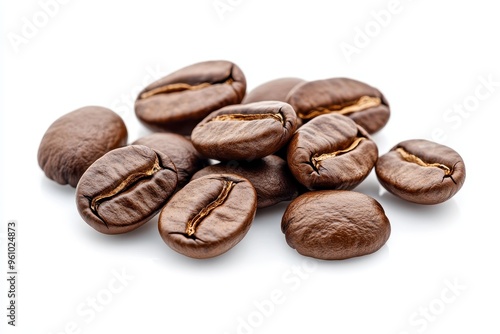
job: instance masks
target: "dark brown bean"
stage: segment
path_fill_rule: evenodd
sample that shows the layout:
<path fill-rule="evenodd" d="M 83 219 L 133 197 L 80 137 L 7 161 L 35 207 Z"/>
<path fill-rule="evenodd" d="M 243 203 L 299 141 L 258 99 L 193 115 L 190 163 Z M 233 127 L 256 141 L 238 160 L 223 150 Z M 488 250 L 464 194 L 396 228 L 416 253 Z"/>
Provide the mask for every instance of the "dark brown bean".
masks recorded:
<path fill-rule="evenodd" d="M 200 155 L 196 149 L 195 149 L 190 140 L 180 135 L 172 133 L 155 133 L 141 138 L 132 143 L 134 145 L 144 145 L 161 152 L 167 155 L 172 161 L 177 169 L 178 177 L 178 190 L 186 184 L 188 183 L 193 174 L 207 165 L 208 161 Z"/>
<path fill-rule="evenodd" d="M 258 159 L 270 155 L 277 151 L 289 141 L 296 128 L 296 114 L 290 105 L 282 102 L 271 101 L 253 103 L 245 105 L 239 105 L 229 106 L 212 113 L 196 126 L 191 137 L 193 144 L 200 153 L 209 158 L 225 161 L 234 160 L 249 160 Z"/>
<path fill-rule="evenodd" d="M 446 146 L 426 140 L 419 139 L 404 141 L 395 146 L 387 153 L 380 157 L 376 167 L 376 174 L 381 184 L 391 193 L 408 201 L 421 204 L 437 204 L 448 200 L 458 192 L 464 183 L 466 175 L 465 165 L 460 155 L 452 149 Z"/>
<path fill-rule="evenodd" d="M 147 86 L 139 95 L 135 104 L 135 111 L 138 118 L 141 122 L 152 130 L 176 132 L 183 134 L 189 134 L 196 124 L 213 111 L 217 110 L 225 106 L 240 103 L 245 94 L 246 88 L 245 76 L 239 67 L 233 63 L 226 61 L 207 61 L 185 67 Z"/>
<path fill-rule="evenodd" d="M 298 129 L 289 143 L 287 158 L 290 170 L 298 181 L 309 189 L 353 189 L 367 177 L 377 161 L 378 151 L 376 144 L 372 141 L 364 129 L 357 125 L 348 117 L 335 114 L 327 114 L 315 118 Z"/>
<path fill-rule="evenodd" d="M 110 150 L 125 145 L 127 140 L 127 130 L 122 118 L 109 109 L 96 106 L 88 106 L 76 110 L 65 115 L 56 120 L 45 132 L 38 149 L 38 162 L 47 177 L 63 185 L 68 184 L 75 187 L 86 169 L 95 161 Z"/>
<path fill-rule="evenodd" d="M 192 181 L 174 195 L 165 207 L 161 210 L 159 221 L 159 231 L 162 238 L 169 247 L 178 252 L 189 257 L 203 259 L 217 256 L 224 253 L 236 245 L 247 233 L 255 216 L 257 201 L 255 190 L 249 181 L 237 175 L 231 174 L 219 174 L 217 175 L 208 175 Z"/>
<path fill-rule="evenodd" d="M 382 247 L 390 236 L 391 227 L 383 209 L 377 201 L 366 195 L 351 191 L 324 190 L 306 193 L 293 200 L 285 211 L 281 224 L 282 231 L 285 235 L 287 243 L 301 254 L 310 257 L 327 260 L 334 260 L 345 259 L 373 253 Z"/>
<path fill-rule="evenodd" d="M 251 92 L 246 95 L 241 104 L 246 104 L 255 102 L 268 101 L 277 101 L 286 102 L 289 92 L 296 86 L 305 82 L 305 80 L 298 78 L 280 78 L 262 84 L 253 89 Z"/>
<path fill-rule="evenodd" d="M 177 185 L 177 173 L 174 165 L 167 155 L 142 145 L 132 145 L 110 151 L 91 165 L 81 178 L 76 191 L 76 201 L 78 210 L 83 220 L 98 231 L 107 234 L 115 234 L 127 232 L 137 228 L 145 223 L 157 214 L 175 190 Z"/>
<path fill-rule="evenodd" d="M 320 115 L 333 113 L 338 114 L 345 115 L 349 117 L 371 134 L 376 132 L 385 126 L 389 119 L 390 115 L 389 104 L 381 92 L 377 89 L 359 81 L 347 78 L 333 78 L 331 79 L 312 81 L 298 86 L 290 92 L 287 101 L 296 111 L 299 117 L 305 121 L 312 119 Z"/>
<path fill-rule="evenodd" d="M 290 172 L 286 162 L 278 156 L 271 155 L 251 162 L 239 161 L 234 161 L 207 166 L 199 171 L 193 176 L 193 180 L 207 175 L 216 174 L 237 174 L 249 180 L 255 188 L 257 195 L 257 207 L 262 208 L 274 205 L 280 202 L 294 199 L 298 194 L 298 190 L 297 183 Z"/>

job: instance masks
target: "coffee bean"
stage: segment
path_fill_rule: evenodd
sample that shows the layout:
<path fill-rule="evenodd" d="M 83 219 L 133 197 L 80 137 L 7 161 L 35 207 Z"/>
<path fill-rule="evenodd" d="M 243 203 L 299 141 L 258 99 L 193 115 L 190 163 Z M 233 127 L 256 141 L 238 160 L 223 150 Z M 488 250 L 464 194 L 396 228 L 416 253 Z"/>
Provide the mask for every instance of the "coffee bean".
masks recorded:
<path fill-rule="evenodd" d="M 212 113 L 196 126 L 192 133 L 191 139 L 195 148 L 206 157 L 222 161 L 235 160 L 251 160 L 261 158 L 274 153 L 287 143 L 296 129 L 296 114 L 289 104 L 281 102 L 272 101 L 252 103 L 245 105 L 235 105 L 226 107 Z"/>
<path fill-rule="evenodd" d="M 464 183 L 466 174 L 465 165 L 460 155 L 449 147 L 430 141 L 421 139 L 404 141 L 396 145 L 387 153 L 380 157 L 376 165 L 376 174 L 383 187 L 393 194 L 408 201 L 421 204 L 436 204 L 448 200 L 458 192 Z"/>
<path fill-rule="evenodd" d="M 255 102 L 268 101 L 277 101 L 286 102 L 287 100 L 288 94 L 294 87 L 305 82 L 305 80 L 297 78 L 280 78 L 262 84 L 253 89 L 251 92 L 246 95 L 241 104 L 246 104 Z"/>
<path fill-rule="evenodd" d="M 334 260 L 345 259 L 373 253 L 382 247 L 389 238 L 391 229 L 389 221 L 381 205 L 374 199 L 366 195 L 351 191 L 324 190 L 306 193 L 293 200 L 285 211 L 281 224 L 282 231 L 285 235 L 288 245 L 303 255 L 324 260 Z"/>
<path fill-rule="evenodd" d="M 299 117 L 305 121 L 312 119 L 320 115 L 331 113 L 345 115 L 349 117 L 371 134 L 376 132 L 386 125 L 390 116 L 389 104 L 383 95 L 379 90 L 364 83 L 356 80 L 345 78 L 331 78 L 333 79 L 320 80 L 308 82 L 297 86 L 290 92 L 286 102 L 292 105 Z"/>
<path fill-rule="evenodd" d="M 174 195 L 165 207 L 161 211 L 159 219 L 159 232 L 166 244 L 174 250 L 187 256 L 200 259 L 214 257 L 226 252 L 237 244 L 246 234 L 250 227 L 256 212 L 257 199 L 255 190 L 249 181 L 237 175 L 229 174 L 219 174 L 217 175 L 208 175 L 192 181 Z"/>
<path fill-rule="evenodd" d="M 220 163 L 203 168 L 193 176 L 193 180 L 207 175 L 216 174 L 237 174 L 249 180 L 255 188 L 257 195 L 257 207 L 262 208 L 271 206 L 283 201 L 293 200 L 298 194 L 298 188 L 295 180 L 289 170 L 286 161 L 277 156 L 271 155 L 251 162 L 239 161 L 235 161 Z"/>
<path fill-rule="evenodd" d="M 144 145 L 161 152 L 167 155 L 172 161 L 177 169 L 178 177 L 178 183 L 177 188 L 179 189 L 189 182 L 191 176 L 199 170 L 207 165 L 208 161 L 202 157 L 194 147 L 189 139 L 177 134 L 171 133 L 155 133 L 141 138 L 132 143 L 134 145 Z"/>
<path fill-rule="evenodd" d="M 336 114 L 320 115 L 299 128 L 290 141 L 288 149 L 287 158 L 290 170 L 298 181 L 309 189 L 353 189 L 366 178 L 376 163 L 378 156 L 378 149 L 365 130 L 356 124 L 348 117 Z"/>
<path fill-rule="evenodd" d="M 127 129 L 122 119 L 114 112 L 106 108 L 95 106 L 89 106 L 78 109 L 59 118 L 45 132 L 38 149 L 38 162 L 47 177 L 62 185 L 69 184 L 74 188 L 85 171 L 93 162 L 112 149 L 125 145 L 127 140 Z"/>
<path fill-rule="evenodd" d="M 208 61 L 185 67 L 147 86 L 139 95 L 135 104 L 135 111 L 138 118 L 143 124 L 155 131 L 166 131 L 189 134 L 196 124 L 213 111 L 217 110 L 225 106 L 240 103 L 246 92 L 246 82 L 244 74 L 238 66 L 228 61 Z"/>
<path fill-rule="evenodd" d="M 90 166 L 79 181 L 76 191 L 76 201 L 78 210 L 83 220 L 98 231 L 107 234 L 115 234 L 127 232 L 140 227 L 158 213 L 177 187 L 177 173 L 174 165 L 167 155 L 142 145 L 132 145 L 110 151 Z"/>

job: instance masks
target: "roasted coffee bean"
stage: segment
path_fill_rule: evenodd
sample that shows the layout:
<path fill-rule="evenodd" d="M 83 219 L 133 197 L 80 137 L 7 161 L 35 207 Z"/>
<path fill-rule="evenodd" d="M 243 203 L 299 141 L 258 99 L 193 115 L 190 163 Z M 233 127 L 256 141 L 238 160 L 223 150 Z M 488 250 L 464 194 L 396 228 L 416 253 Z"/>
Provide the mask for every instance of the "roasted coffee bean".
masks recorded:
<path fill-rule="evenodd" d="M 192 133 L 191 139 L 196 149 L 206 157 L 222 161 L 237 160 L 251 160 L 265 157 L 274 153 L 287 143 L 296 129 L 296 115 L 291 106 L 285 103 L 276 101 L 267 101 L 241 105 L 228 106 L 212 113 L 196 126 Z"/>
<path fill-rule="evenodd" d="M 76 190 L 76 201 L 78 210 L 83 220 L 98 231 L 107 234 L 116 234 L 130 231 L 141 226 L 157 214 L 175 190 L 177 185 L 177 173 L 174 165 L 168 156 L 159 151 L 140 145 L 132 145 L 110 151 L 89 167 L 80 180 Z"/>
<path fill-rule="evenodd" d="M 391 229 L 389 221 L 381 205 L 374 199 L 366 195 L 351 191 L 324 190 L 306 193 L 293 200 L 285 211 L 281 224 L 282 231 L 285 235 L 288 245 L 303 255 L 324 260 L 340 260 L 370 254 L 381 248 L 389 238 Z"/>
<path fill-rule="evenodd" d="M 138 118 L 143 124 L 155 131 L 166 131 L 189 134 L 196 124 L 213 111 L 217 110 L 225 106 L 240 103 L 245 95 L 246 87 L 245 76 L 238 66 L 228 61 L 208 61 L 189 66 L 181 69 L 147 86 L 139 95 L 135 104 L 135 111 Z"/>
<path fill-rule="evenodd" d="M 353 189 L 366 178 L 376 163 L 378 156 L 378 148 L 363 128 L 357 125 L 348 117 L 336 114 L 327 114 L 315 118 L 298 129 L 289 143 L 287 158 L 290 170 L 298 181 L 309 189 Z"/>
<path fill-rule="evenodd" d="M 274 205 L 280 202 L 294 199 L 298 194 L 297 182 L 293 177 L 288 168 L 286 161 L 277 156 L 271 155 L 261 159 L 255 160 L 250 162 L 240 161 L 235 161 L 220 163 L 203 168 L 193 176 L 193 180 L 207 175 L 216 174 L 237 174 L 249 180 L 255 188 L 257 195 L 257 207 L 262 208 Z"/>
<path fill-rule="evenodd" d="M 59 118 L 45 132 L 38 149 L 38 162 L 47 177 L 62 185 L 69 184 L 74 188 L 85 171 L 93 162 L 112 149 L 125 145 L 127 140 L 127 129 L 122 119 L 114 112 L 106 108 L 95 106 L 89 106 L 78 109 Z"/>
<path fill-rule="evenodd" d="M 245 236 L 249 229 L 256 213 L 257 198 L 255 190 L 250 182 L 240 176 L 232 174 L 219 174 L 215 175 L 208 175 L 192 181 L 174 195 L 165 207 L 161 211 L 159 219 L 159 231 L 162 238 L 169 247 L 178 252 L 187 256 L 200 259 L 214 257 L 226 252 L 237 244 Z"/>
<path fill-rule="evenodd" d="M 388 121 L 390 116 L 390 111 L 388 102 L 380 91 L 362 82 L 346 78 L 333 78 L 331 79 L 321 80 L 308 82 L 298 86 L 290 92 L 287 101 L 295 110 L 300 118 L 306 121 L 314 118 L 320 115 L 331 113 L 345 115 L 349 117 L 362 127 L 370 134 L 374 133 L 384 127 Z"/>
<path fill-rule="evenodd" d="M 449 147 L 426 140 L 421 139 L 404 141 L 396 145 L 387 153 L 380 157 L 376 165 L 376 174 L 383 187 L 393 194 L 408 201 L 421 204 L 437 204 L 448 200 L 458 192 L 464 183 L 466 174 L 465 165 L 460 155 Z"/>
<path fill-rule="evenodd" d="M 135 145 L 144 145 L 161 152 L 167 155 L 172 161 L 177 169 L 178 177 L 178 184 L 177 188 L 179 189 L 189 182 L 191 176 L 199 170 L 207 165 L 208 161 L 202 157 L 194 147 L 189 139 L 177 134 L 171 133 L 155 133 L 141 138 L 132 143 Z"/>
<path fill-rule="evenodd" d="M 286 102 L 289 92 L 296 86 L 305 82 L 305 80 L 297 78 L 280 78 L 262 84 L 253 89 L 251 92 L 246 95 L 241 104 L 246 104 L 255 102 L 268 101 L 277 101 Z"/>

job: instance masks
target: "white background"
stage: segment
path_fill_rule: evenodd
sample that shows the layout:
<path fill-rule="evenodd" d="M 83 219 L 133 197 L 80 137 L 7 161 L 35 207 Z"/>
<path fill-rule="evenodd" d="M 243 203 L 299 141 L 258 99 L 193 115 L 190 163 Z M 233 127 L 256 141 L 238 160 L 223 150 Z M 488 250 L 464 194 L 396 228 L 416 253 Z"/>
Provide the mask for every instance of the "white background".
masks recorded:
<path fill-rule="evenodd" d="M 401 0 L 389 18 L 382 15 L 383 25 L 376 22 L 374 13 L 393 8 L 390 0 L 364 1 L 305 1 L 221 0 L 227 11 L 218 13 L 212 1 L 126 1 L 70 0 L 48 8 L 52 15 L 43 14 L 45 0 L 1 1 L 1 227 L 1 333 L 343 333 L 498 333 L 500 228 L 498 216 L 498 178 L 496 169 L 500 102 L 500 56 L 498 11 L 490 0 L 462 1 Z M 391 103 L 392 115 L 388 126 L 373 137 L 383 154 L 401 140 L 420 138 L 436 140 L 457 150 L 465 160 L 468 175 L 462 190 L 451 200 L 438 206 L 422 206 L 407 203 L 381 191 L 373 172 L 357 190 L 379 199 L 392 223 L 392 234 L 387 244 L 374 255 L 338 262 L 318 261 L 303 257 L 287 246 L 279 224 L 286 203 L 259 212 L 249 233 L 234 249 L 215 259 L 200 261 L 181 256 L 165 246 L 158 233 L 156 219 L 130 234 L 115 236 L 100 235 L 81 220 L 74 205 L 74 188 L 60 186 L 44 177 L 36 161 L 38 145 L 47 127 L 61 115 L 88 104 L 113 108 L 124 118 L 129 130 L 129 142 L 149 133 L 135 118 L 132 104 L 137 92 L 146 84 L 183 66 L 211 59 L 226 59 L 237 63 L 246 74 L 249 90 L 265 81 L 290 75 L 310 80 L 341 76 L 362 80 L 380 89 Z M 11 219 L 18 221 L 18 327 L 6 326 L 6 224 Z M 348 44 L 358 49 L 348 58 L 341 50 Z M 96 298 L 98 312 L 88 304 Z"/>

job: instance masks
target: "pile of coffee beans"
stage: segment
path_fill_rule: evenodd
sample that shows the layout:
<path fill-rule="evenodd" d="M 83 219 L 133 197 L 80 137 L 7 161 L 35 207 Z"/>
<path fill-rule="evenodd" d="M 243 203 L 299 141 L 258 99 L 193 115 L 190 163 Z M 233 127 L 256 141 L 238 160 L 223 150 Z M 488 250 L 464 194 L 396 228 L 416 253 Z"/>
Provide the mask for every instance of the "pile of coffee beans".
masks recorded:
<path fill-rule="evenodd" d="M 47 177 L 59 183 L 76 187 L 76 206 L 83 220 L 97 231 L 107 234 L 127 233 L 146 223 L 159 213 L 158 225 L 160 236 L 169 247 L 182 254 L 199 259 L 215 257 L 234 247 L 247 233 L 258 209 L 268 207 L 283 201 L 291 201 L 282 218 L 281 229 L 288 244 L 303 255 L 325 260 L 344 259 L 373 253 L 382 247 L 390 237 L 391 225 L 381 205 L 373 198 L 352 190 L 362 182 L 374 168 L 382 187 L 401 199 L 420 204 L 439 204 L 449 199 L 464 185 L 465 165 L 460 155 L 451 148 L 423 139 L 408 140 L 395 145 L 389 152 L 381 156 L 371 135 L 385 127 L 390 117 L 389 103 L 379 90 L 362 82 L 346 78 L 333 78 L 308 82 L 299 78 L 282 78 L 265 83 L 246 94 L 246 79 L 241 69 L 230 61 L 207 61 L 183 68 L 147 86 L 139 94 L 135 103 L 136 117 L 147 127 L 156 132 L 127 145 L 127 128 L 117 113 L 103 107 L 89 106 L 70 112 L 54 122 L 46 132 L 39 146 L 38 162 Z"/>

